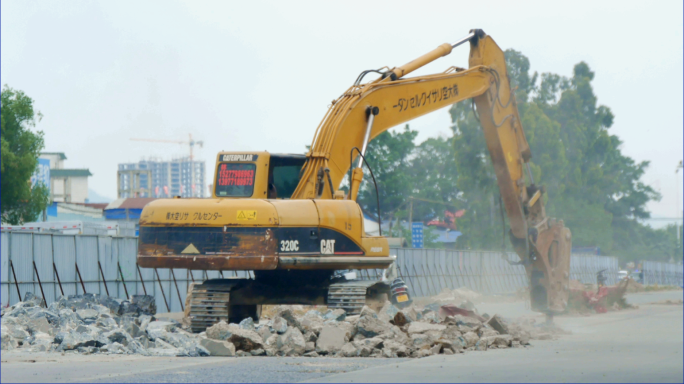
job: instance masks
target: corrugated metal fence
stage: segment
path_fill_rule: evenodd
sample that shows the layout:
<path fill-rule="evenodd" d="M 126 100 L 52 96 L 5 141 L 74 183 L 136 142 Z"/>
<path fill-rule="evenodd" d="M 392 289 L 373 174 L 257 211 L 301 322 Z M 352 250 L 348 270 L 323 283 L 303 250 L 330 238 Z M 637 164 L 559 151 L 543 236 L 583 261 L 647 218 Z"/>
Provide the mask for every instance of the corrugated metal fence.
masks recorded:
<path fill-rule="evenodd" d="M 643 281 L 647 285 L 652 285 L 656 284 L 661 285 L 673 285 L 682 286 L 683 274 L 682 264 L 669 263 L 653 261 L 642 261 L 642 269 L 644 273 Z"/>
<path fill-rule="evenodd" d="M 252 277 L 251 272 L 188 271 L 183 269 L 155 269 L 138 268 L 136 262 L 137 238 L 88 235 L 66 235 L 46 233 L 3 232 L 1 240 L 1 304 L 6 305 L 15 303 L 29 291 L 44 297 L 49 304 L 60 296 L 87 292 L 125 298 L 130 295 L 147 293 L 156 297 L 158 312 L 182 310 L 188 285 L 193 281 L 224 277 Z M 516 254 L 486 251 L 464 251 L 437 249 L 410 249 L 398 248 L 391 251 L 396 254 L 398 271 L 416 297 L 435 295 L 445 288 L 465 287 L 485 293 L 511 293 L 527 286 L 527 281 L 524 266 L 508 264 L 504 257 L 511 261 L 519 260 Z M 595 283 L 598 270 L 605 269 L 609 284 L 617 283 L 618 261 L 615 257 L 573 253 L 571 260 L 571 278 L 587 283 Z M 682 264 L 644 261 L 643 266 L 645 284 L 682 285 Z M 361 279 L 376 279 L 382 277 L 382 270 L 361 270 L 356 272 Z"/>
<path fill-rule="evenodd" d="M 155 296 L 158 312 L 175 312 L 182 311 L 188 286 L 192 281 L 201 281 L 209 278 L 232 277 L 247 277 L 251 275 L 247 272 L 189 271 L 182 269 L 155 269 L 138 268 L 136 263 L 137 237 L 119 237 L 88 235 L 71 235 L 2 231 L 1 236 L 1 280 L 0 293 L 2 305 L 14 304 L 29 291 L 45 298 L 48 304 L 54 301 L 60 296 L 87 293 L 104 294 L 123 299 L 134 294 L 147 294 Z"/>
<path fill-rule="evenodd" d="M 435 295 L 445 288 L 452 289 L 460 287 L 466 287 L 476 291 L 491 294 L 511 293 L 527 286 L 527 279 L 524 267 L 520 265 L 512 265 L 507 261 L 519 261 L 518 256 L 512 252 L 506 253 L 486 251 L 465 251 L 438 249 L 414 249 L 398 248 L 391 251 L 397 255 L 397 265 L 399 274 L 409 287 L 414 296 L 419 297 Z M 596 274 L 603 269 L 609 285 L 617 284 L 619 267 L 617 257 L 588 254 L 571 254 L 571 279 L 587 284 L 596 284 Z M 681 264 L 656 262 L 643 262 L 645 284 L 673 285 L 682 286 L 682 274 L 683 268 Z M 361 279 L 379 279 L 382 275 L 382 270 L 356 270 Z"/>

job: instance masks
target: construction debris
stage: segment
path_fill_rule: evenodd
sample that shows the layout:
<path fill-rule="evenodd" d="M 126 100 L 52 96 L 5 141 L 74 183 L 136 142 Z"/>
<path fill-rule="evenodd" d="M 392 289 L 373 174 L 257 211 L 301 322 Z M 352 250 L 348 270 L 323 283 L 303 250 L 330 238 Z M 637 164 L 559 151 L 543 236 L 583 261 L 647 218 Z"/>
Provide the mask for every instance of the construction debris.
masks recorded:
<path fill-rule="evenodd" d="M 611 310 L 620 310 L 634 307 L 627 303 L 624 296 L 630 286 L 637 283 L 629 279 L 623 279 L 613 286 L 605 286 L 585 285 L 578 281 L 570 280 L 570 291 L 567 309 L 567 313 L 578 313 L 582 314 L 595 313 L 605 313 Z"/>
<path fill-rule="evenodd" d="M 154 317 L 156 310 L 154 296 L 134 296 L 129 300 L 114 299 L 110 297 L 90 294 L 62 297 L 47 308 L 41 307 L 42 299 L 28 292 L 23 301 L 3 310 L 1 330 L 2 350 L 10 350 L 18 348 L 32 352 L 66 352 L 71 351 L 86 354 L 99 353 L 122 354 L 138 354 L 148 356 L 209 356 L 209 351 L 200 344 L 201 338 L 181 329 L 179 324 L 173 322 L 157 321 Z"/>
<path fill-rule="evenodd" d="M 466 309 L 437 300 L 421 307 L 414 305 L 399 311 L 388 302 L 377 311 L 365 306 L 359 315 L 348 316 L 341 310 L 327 310 L 320 307 L 310 310 L 300 306 L 278 306 L 272 309 L 269 316 L 256 323 L 250 317 L 237 324 L 217 323 L 198 335 L 185 330 L 182 324 L 174 321 L 161 321 L 155 318 L 154 298 L 147 296 L 134 297 L 129 301 L 94 295 L 83 295 L 61 298 L 47 308 L 40 307 L 42 300 L 29 293 L 24 301 L 2 311 L 2 350 L 20 349 L 27 351 L 82 353 L 135 354 L 150 356 L 322 356 L 347 357 L 422 357 L 438 354 L 455 354 L 467 351 L 527 346 L 531 339 L 552 339 L 558 332 L 532 322 L 514 323 L 497 315 L 481 317 L 473 307 Z"/>

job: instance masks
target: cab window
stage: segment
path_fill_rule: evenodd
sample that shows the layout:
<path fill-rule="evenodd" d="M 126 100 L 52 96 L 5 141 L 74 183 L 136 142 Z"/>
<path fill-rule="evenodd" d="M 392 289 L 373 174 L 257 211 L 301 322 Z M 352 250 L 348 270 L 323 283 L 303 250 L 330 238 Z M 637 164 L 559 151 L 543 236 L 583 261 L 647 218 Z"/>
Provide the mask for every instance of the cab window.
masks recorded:
<path fill-rule="evenodd" d="M 268 197 L 272 199 L 290 199 L 300 180 L 300 172 L 303 165 L 307 158 L 302 155 L 271 155 L 269 170 L 269 184 Z"/>

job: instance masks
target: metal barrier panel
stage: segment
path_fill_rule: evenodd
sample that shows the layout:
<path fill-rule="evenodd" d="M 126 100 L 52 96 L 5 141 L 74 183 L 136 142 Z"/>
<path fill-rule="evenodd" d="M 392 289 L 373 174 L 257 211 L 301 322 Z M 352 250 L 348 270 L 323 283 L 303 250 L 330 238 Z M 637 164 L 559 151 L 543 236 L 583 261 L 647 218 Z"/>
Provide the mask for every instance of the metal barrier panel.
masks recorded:
<path fill-rule="evenodd" d="M 97 235 L 83 235 L 79 236 L 74 236 L 76 255 L 76 263 L 78 266 L 77 275 L 81 284 L 81 278 L 83 284 L 81 288 L 84 288 L 87 293 L 98 294 L 105 292 L 100 292 L 100 284 L 101 278 L 98 266 L 98 256 Z M 81 276 L 78 276 L 79 271 Z"/>
<path fill-rule="evenodd" d="M 644 285 L 675 285 L 681 287 L 683 283 L 682 276 L 684 273 L 682 264 L 678 263 L 670 263 L 651 261 L 642 261 L 642 270 L 644 274 Z"/>
<path fill-rule="evenodd" d="M 115 283 L 117 277 L 116 256 L 112 251 L 112 244 L 113 238 L 106 236 L 99 236 L 97 239 L 97 255 L 99 263 L 98 268 L 98 272 L 100 275 L 104 275 L 104 280 L 101 281 L 100 286 L 100 292 L 106 293 L 108 292 L 110 296 L 118 297 L 118 288 Z"/>
<path fill-rule="evenodd" d="M 171 285 L 169 279 L 170 274 L 168 269 L 156 269 L 155 276 L 155 288 L 157 288 L 156 295 L 156 305 L 159 312 L 167 312 L 167 305 L 169 302 Z"/>
<path fill-rule="evenodd" d="M 138 276 L 137 290 L 138 294 L 144 294 L 146 291 L 148 295 L 156 296 L 158 287 L 157 287 L 156 283 L 154 270 L 149 268 L 140 268 L 136 267 L 139 277 Z M 142 280 L 140 280 L 140 275 L 142 275 Z M 156 309 L 160 310 L 161 306 Z"/>
<path fill-rule="evenodd" d="M 0 305 L 9 305 L 10 274 L 11 272 L 9 266 L 9 250 L 10 234 L 7 232 L 2 232 L 0 240 L 0 275 L 1 273 L 0 282 Z"/>
<path fill-rule="evenodd" d="M 75 268 L 76 258 L 75 242 L 74 235 L 70 235 L 52 234 L 53 246 L 53 258 L 57 272 L 57 276 L 61 282 L 61 286 L 65 296 L 73 295 L 77 294 L 77 277 Z"/>
<path fill-rule="evenodd" d="M 185 269 L 172 269 L 173 274 L 171 283 L 172 283 L 172 287 L 170 295 L 171 296 L 170 303 L 171 308 L 171 312 L 182 312 L 184 309 L 184 302 L 186 297 L 187 291 L 187 287 L 186 283 L 182 279 L 186 278 Z M 175 282 L 173 279 L 175 275 Z"/>
<path fill-rule="evenodd" d="M 34 285 L 34 293 L 43 297 L 48 305 L 57 299 L 58 295 L 58 290 L 54 276 L 53 263 L 52 234 L 45 234 L 35 233 L 33 236 L 33 258 L 37 272 L 36 281 Z M 42 294 L 41 292 L 42 285 Z"/>
<path fill-rule="evenodd" d="M 28 291 L 34 293 L 33 248 L 32 233 L 13 233 L 10 245 L 10 263 L 14 270 L 13 279 L 16 274 L 16 281 L 18 284 L 20 295 L 23 299 Z M 10 298 L 11 302 L 17 302 L 19 297 L 15 284 L 15 289 L 10 290 Z"/>
<path fill-rule="evenodd" d="M 116 239 L 119 243 L 118 263 L 117 270 L 119 272 L 117 276 L 119 288 L 119 297 L 125 298 L 127 291 L 129 296 L 137 294 L 137 280 L 138 280 L 136 264 L 137 250 L 137 238 L 133 237 L 121 237 Z"/>

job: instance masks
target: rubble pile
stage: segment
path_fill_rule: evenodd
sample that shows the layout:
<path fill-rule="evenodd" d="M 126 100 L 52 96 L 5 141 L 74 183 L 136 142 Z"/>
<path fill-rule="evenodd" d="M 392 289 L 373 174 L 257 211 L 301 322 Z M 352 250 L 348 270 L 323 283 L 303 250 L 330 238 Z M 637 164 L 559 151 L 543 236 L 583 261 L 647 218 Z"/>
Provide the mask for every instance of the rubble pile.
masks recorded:
<path fill-rule="evenodd" d="M 135 296 L 129 301 L 94 295 L 71 296 L 60 299 L 45 309 L 40 306 L 42 299 L 27 294 L 26 300 L 4 310 L 2 314 L 2 350 L 19 349 L 31 351 L 125 354 L 136 354 L 148 356 L 281 356 L 386 357 L 422 357 L 438 354 L 452 355 L 466 351 L 528 346 L 531 339 L 551 339 L 555 334 L 532 322 L 514 323 L 498 316 L 479 315 L 476 311 L 451 304 L 443 305 L 438 300 L 422 307 L 415 305 L 399 310 L 388 302 L 377 311 L 365 306 L 359 315 L 349 316 L 341 309 L 311 309 L 305 312 L 302 306 L 275 306 L 269 316 L 256 323 L 250 317 L 237 324 L 221 322 L 198 334 L 189 333 L 180 322 L 155 320 L 154 298 L 147 296 Z"/>
<path fill-rule="evenodd" d="M 201 346 L 197 336 L 181 329 L 180 324 L 162 321 L 155 321 L 156 305 L 153 296 L 135 295 L 129 300 L 114 299 L 110 297 L 90 294 L 63 297 L 46 308 L 41 307 L 42 299 L 28 293 L 22 302 L 2 310 L 2 321 L 1 330 L 2 350 L 10 350 L 19 348 L 32 352 L 60 352 L 73 351 L 85 354 L 98 353 L 129 354 L 139 354 L 149 356 L 199 356 L 208 355 L 207 350 Z"/>
<path fill-rule="evenodd" d="M 365 306 L 359 315 L 347 316 L 342 309 L 320 311 L 312 309 L 300 316 L 289 306 L 279 306 L 273 309 L 272 319 L 264 319 L 257 325 L 249 318 L 238 324 L 217 323 L 200 336 L 203 344 L 213 356 L 215 347 L 231 356 L 302 356 L 315 357 L 322 356 L 345 357 L 422 357 L 438 354 L 450 355 L 467 351 L 528 346 L 531 339 L 550 339 L 555 336 L 551 331 L 542 331 L 545 327 L 529 322 L 522 324 L 511 323 L 496 315 L 484 318 L 473 311 L 453 306 L 450 310 L 464 314 L 448 315 L 450 309 L 444 310 L 436 302 L 423 307 L 413 306 L 399 310 L 388 302 L 377 312 Z"/>

